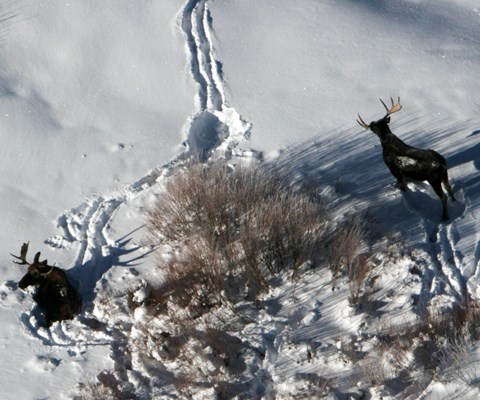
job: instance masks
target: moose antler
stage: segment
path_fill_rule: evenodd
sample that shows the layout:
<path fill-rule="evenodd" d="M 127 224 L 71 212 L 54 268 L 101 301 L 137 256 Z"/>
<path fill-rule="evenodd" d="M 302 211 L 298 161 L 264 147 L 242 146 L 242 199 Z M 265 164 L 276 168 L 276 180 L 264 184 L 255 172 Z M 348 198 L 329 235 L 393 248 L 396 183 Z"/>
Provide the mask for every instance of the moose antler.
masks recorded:
<path fill-rule="evenodd" d="M 17 256 L 11 253 L 11 255 L 15 258 L 21 261 L 12 261 L 16 264 L 22 265 L 41 266 L 48 266 L 48 262 L 49 261 L 45 260 L 41 262 L 39 261 L 41 253 L 42 252 L 37 252 L 34 258 L 34 262 L 33 263 L 29 263 L 26 259 L 27 254 L 29 245 L 29 242 L 22 244 L 20 255 L 21 256 Z"/>
<path fill-rule="evenodd" d="M 21 261 L 12 261 L 16 264 L 22 265 L 29 264 L 26 259 L 26 257 L 28 250 L 29 242 L 25 243 L 24 243 L 21 248 L 20 256 L 17 256 L 12 253 L 11 254 L 12 256 Z"/>
<path fill-rule="evenodd" d="M 364 122 L 360 115 L 361 114 L 356 114 L 358 115 L 358 119 L 356 120 L 359 125 L 366 129 L 369 129 L 369 125 Z"/>
<path fill-rule="evenodd" d="M 401 111 L 399 110 L 403 107 L 402 106 L 400 103 L 400 97 L 398 97 L 398 99 L 397 103 L 394 103 L 394 101 L 392 97 L 390 97 L 391 102 L 392 104 L 390 108 L 389 109 L 385 103 L 384 103 L 382 99 L 380 99 L 381 102 L 385 108 L 387 112 L 386 117 L 396 112 Z"/>
<path fill-rule="evenodd" d="M 385 119 L 391 115 L 392 114 L 401 110 L 402 106 L 400 103 L 400 98 L 399 96 L 396 104 L 391 96 L 390 98 L 391 102 L 392 103 L 390 108 L 384 103 L 382 99 L 380 99 L 381 102 L 385 108 L 387 112 L 387 113 L 383 119 Z M 366 124 L 363 120 L 359 114 L 357 114 L 358 116 L 357 122 L 362 128 L 366 129 L 370 129 L 370 125 Z"/>

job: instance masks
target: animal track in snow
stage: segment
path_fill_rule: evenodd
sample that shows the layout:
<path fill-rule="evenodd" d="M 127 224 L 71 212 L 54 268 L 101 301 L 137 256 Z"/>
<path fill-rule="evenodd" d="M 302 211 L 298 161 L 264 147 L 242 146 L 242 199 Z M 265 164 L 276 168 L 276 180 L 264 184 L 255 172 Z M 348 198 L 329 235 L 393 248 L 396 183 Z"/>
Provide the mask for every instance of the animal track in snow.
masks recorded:
<path fill-rule="evenodd" d="M 218 147 L 225 156 L 235 152 L 235 155 L 246 155 L 247 150 L 244 146 L 248 140 L 250 135 L 251 125 L 244 121 L 238 112 L 227 105 L 221 69 L 222 65 L 215 57 L 215 53 L 213 45 L 213 21 L 208 6 L 207 0 L 188 0 L 183 8 L 181 27 L 185 35 L 189 52 L 188 56 L 191 66 L 190 70 L 193 78 L 198 87 L 198 96 L 199 110 L 191 119 L 186 141 L 190 154 L 195 156 L 202 160 L 206 160 L 211 154 L 214 149 Z"/>
<path fill-rule="evenodd" d="M 206 0 L 188 0 L 183 8 L 181 25 L 187 41 L 191 66 L 191 73 L 199 89 L 200 109 L 191 120 L 189 137 L 193 148 L 204 155 L 217 146 L 224 156 L 232 155 L 232 150 L 248 139 L 250 127 L 234 109 L 225 105 L 225 96 L 220 71 L 220 64 L 214 57 L 212 38 L 212 20 Z M 180 154 L 168 163 L 151 171 L 144 177 L 120 190 L 104 195 L 93 196 L 77 207 L 67 211 L 58 217 L 57 224 L 62 234 L 49 239 L 45 242 L 54 247 L 69 247 L 74 244 L 78 246 L 77 254 L 70 275 L 79 282 L 80 292 L 85 294 L 94 287 L 99 278 L 111 267 L 118 258 L 114 256 L 119 244 L 108 236 L 109 224 L 117 211 L 126 201 L 134 198 L 154 185 L 157 181 L 182 165 L 191 154 L 188 151 Z M 210 131 L 216 131 L 217 137 Z"/>
<path fill-rule="evenodd" d="M 209 110 L 222 111 L 225 102 L 225 98 L 222 81 L 219 72 L 221 64 L 216 60 L 213 53 L 212 34 L 212 20 L 206 0 L 188 0 L 183 11 L 182 28 L 187 38 L 187 42 L 190 54 L 191 70 L 192 75 L 199 87 L 199 91 L 198 95 L 200 103 L 200 110 Z"/>
<path fill-rule="evenodd" d="M 109 236 L 110 223 L 118 211 L 127 201 L 132 200 L 184 165 L 190 158 L 200 155 L 200 160 L 210 157 L 251 157 L 257 154 L 248 148 L 251 125 L 246 122 L 234 108 L 228 106 L 226 102 L 220 62 L 214 57 L 212 20 L 207 0 L 187 0 L 184 4 L 179 23 L 186 38 L 192 77 L 198 88 L 197 98 L 199 105 L 198 111 L 190 117 L 187 143 L 189 148 L 165 164 L 150 171 L 140 179 L 118 190 L 105 194 L 91 196 L 78 206 L 62 213 L 57 219 L 58 235 L 49 238 L 44 242 L 54 248 L 75 248 L 76 254 L 72 267 L 67 273 L 83 300 L 83 312 L 73 321 L 66 321 L 57 324 L 49 330 L 40 327 L 42 318 L 37 307 L 23 314 L 21 319 L 27 331 L 46 345 L 71 346 L 80 343 L 111 346 L 113 352 L 120 348 L 122 344 L 115 344 L 119 336 L 107 331 L 105 327 L 92 335 L 85 333 L 84 314 L 91 308 L 96 284 L 109 269 L 121 263 L 119 259 L 120 255 L 136 250 L 125 250 L 128 240 L 118 242 Z"/>
<path fill-rule="evenodd" d="M 448 205 L 451 218 L 447 223 L 442 223 L 439 217 L 434 217 L 433 212 L 440 214 L 440 207 L 430 210 L 424 206 L 420 207 L 417 203 L 424 200 L 418 198 L 418 192 L 408 197 L 407 193 L 404 197 L 409 207 L 422 216 L 425 233 L 425 248 L 431 260 L 431 265 L 425 266 L 425 272 L 423 276 L 423 282 L 420 300 L 422 307 L 426 307 L 432 298 L 436 296 L 446 294 L 452 296 L 462 304 L 468 297 L 467 283 L 467 279 L 462 273 L 462 268 L 461 270 L 463 255 L 455 249 L 460 237 L 455 225 L 455 219 L 462 215 L 465 209 L 463 191 L 456 192 L 457 201 L 454 202 L 449 200 Z M 426 191 L 429 188 L 421 184 L 418 186 Z"/>

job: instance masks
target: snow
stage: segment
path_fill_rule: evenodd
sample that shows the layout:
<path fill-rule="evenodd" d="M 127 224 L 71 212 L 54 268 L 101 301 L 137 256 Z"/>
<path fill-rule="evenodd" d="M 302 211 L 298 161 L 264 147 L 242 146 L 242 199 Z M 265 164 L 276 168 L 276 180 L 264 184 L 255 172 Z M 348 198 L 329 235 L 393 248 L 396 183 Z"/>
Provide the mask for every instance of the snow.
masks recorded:
<path fill-rule="evenodd" d="M 315 186 L 336 220 L 363 215 L 391 253 L 377 260 L 376 300 L 382 316 L 372 322 L 348 303 L 348 284 L 331 291 L 331 275 L 307 269 L 295 285 L 286 278 L 263 300 L 260 309 L 246 308 L 258 321 L 243 328 L 241 338 L 249 343 L 244 373 L 262 398 L 290 398 L 328 383 L 315 381 L 318 373 L 336 384 L 332 399 L 369 390 L 372 398 L 478 398 L 478 344 L 467 348 L 472 352 L 458 367 L 467 377 L 452 372 L 451 362 L 421 388 L 422 375 L 415 380 L 416 391 L 368 386 L 359 370 L 378 356 L 372 352 L 354 368 L 352 356 L 374 349 L 379 328 L 404 326 L 418 319 L 417 307 L 445 310 L 469 297 L 480 300 L 479 139 L 480 4 L 472 0 L 424 2 L 413 0 L 383 1 L 245 0 L 168 0 L 1 1 L 0 5 L 0 129 L 3 139 L 0 151 L 0 217 L 4 228 L 0 234 L 1 399 L 71 398 L 79 384 L 99 376 L 115 380 L 140 398 L 166 398 L 177 393 L 170 378 L 179 368 L 175 360 L 158 367 L 160 348 L 148 359 L 138 350 L 148 331 L 161 334 L 167 321 L 151 320 L 141 305 L 150 294 L 150 286 L 162 280 L 154 266 L 158 250 L 149 242 L 144 228 L 146 207 L 162 194 L 164 180 L 191 156 L 202 160 L 231 159 L 263 163 L 270 169 L 282 172 L 294 182 Z M 359 112 L 366 122 L 383 117 L 384 110 L 378 99 L 400 95 L 403 108 L 391 121 L 391 130 L 411 146 L 434 149 L 446 157 L 457 202 L 448 201 L 450 221 L 441 224 L 441 203 L 427 183 L 409 183 L 407 193 L 401 194 L 383 161 L 379 139 L 354 122 Z M 47 330 L 30 294 L 16 286 L 25 270 L 12 264 L 10 253 L 18 254 L 21 244 L 29 240 L 33 250 L 65 269 L 84 299 L 84 311 L 74 320 L 57 323 Z M 396 376 L 393 360 L 383 357 L 379 368 L 392 382 Z M 198 389 L 193 398 L 213 398 L 212 388 Z M 125 300 L 127 292 L 136 308 L 130 313 Z M 265 351 L 262 361 L 252 348 Z"/>

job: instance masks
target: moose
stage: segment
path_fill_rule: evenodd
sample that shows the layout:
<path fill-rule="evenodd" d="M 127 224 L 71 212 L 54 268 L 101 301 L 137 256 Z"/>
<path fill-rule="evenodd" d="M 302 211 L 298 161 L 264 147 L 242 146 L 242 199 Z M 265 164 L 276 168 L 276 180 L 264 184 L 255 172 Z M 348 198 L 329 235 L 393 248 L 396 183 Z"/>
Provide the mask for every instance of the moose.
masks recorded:
<path fill-rule="evenodd" d="M 390 98 L 392 104 L 390 108 L 380 99 L 387 112 L 384 117 L 367 125 L 358 113 L 357 121 L 360 126 L 371 131 L 379 137 L 383 150 L 383 159 L 392 174 L 398 181 L 399 187 L 402 191 L 406 191 L 406 178 L 418 181 L 427 181 L 441 200 L 443 209 L 442 220 L 448 220 L 447 197 L 442 188 L 443 183 L 452 200 L 455 201 L 453 191 L 449 183 L 446 162 L 445 158 L 434 150 L 428 149 L 420 149 L 410 146 L 405 143 L 392 133 L 389 127 L 390 119 L 391 115 L 401 110 L 400 97 L 396 103 Z"/>
<path fill-rule="evenodd" d="M 46 260 L 40 262 L 40 252 L 36 253 L 33 263 L 29 263 L 26 259 L 29 245 L 29 243 L 24 243 L 21 248 L 20 256 L 12 255 L 16 259 L 13 262 L 20 265 L 28 265 L 28 271 L 20 281 L 18 286 L 23 290 L 30 286 L 37 286 L 33 299 L 44 312 L 47 327 L 51 326 L 53 322 L 68 319 L 72 319 L 81 310 L 81 301 L 77 292 L 69 282 L 65 273 L 62 269 L 54 266 L 49 266 Z"/>

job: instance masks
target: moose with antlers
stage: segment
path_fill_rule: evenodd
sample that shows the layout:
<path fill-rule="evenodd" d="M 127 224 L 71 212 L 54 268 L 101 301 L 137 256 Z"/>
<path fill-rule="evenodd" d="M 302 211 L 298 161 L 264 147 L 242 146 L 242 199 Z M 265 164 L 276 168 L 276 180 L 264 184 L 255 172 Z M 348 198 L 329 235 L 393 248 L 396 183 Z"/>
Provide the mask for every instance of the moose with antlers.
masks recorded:
<path fill-rule="evenodd" d="M 385 163 L 398 182 L 399 186 L 402 191 L 406 191 L 406 178 L 418 181 L 427 181 L 432 187 L 441 200 L 443 209 L 442 220 L 448 220 L 447 197 L 442 188 L 443 183 L 452 200 L 455 201 L 453 191 L 449 183 L 446 162 L 445 158 L 434 150 L 426 149 L 420 149 L 410 146 L 405 143 L 392 133 L 389 127 L 390 120 L 390 116 L 401 110 L 400 97 L 396 103 L 391 97 L 391 106 L 390 108 L 380 99 L 387 112 L 384 117 L 367 125 L 358 113 L 357 122 L 364 128 L 370 130 L 379 137 L 383 150 L 383 158 Z"/>
<path fill-rule="evenodd" d="M 44 312 L 47 327 L 51 326 L 53 322 L 68 319 L 72 319 L 81 310 L 81 301 L 79 295 L 69 282 L 65 273 L 62 269 L 53 266 L 49 266 L 46 260 L 39 262 L 41 252 L 36 253 L 33 263 L 29 263 L 26 259 L 29 243 L 24 243 L 21 248 L 20 256 L 11 255 L 17 260 L 12 262 L 21 265 L 28 265 L 28 271 L 20 281 L 18 286 L 22 289 L 26 289 L 29 285 L 38 287 L 33 298 Z"/>

